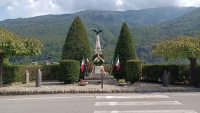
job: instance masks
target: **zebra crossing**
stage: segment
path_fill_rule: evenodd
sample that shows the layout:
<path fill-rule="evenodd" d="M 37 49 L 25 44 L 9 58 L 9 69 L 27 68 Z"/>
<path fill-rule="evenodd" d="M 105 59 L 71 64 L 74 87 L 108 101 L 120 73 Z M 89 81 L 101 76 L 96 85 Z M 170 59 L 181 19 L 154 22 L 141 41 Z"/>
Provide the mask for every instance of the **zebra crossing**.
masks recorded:
<path fill-rule="evenodd" d="M 156 94 L 152 95 L 148 94 L 144 95 L 140 95 L 124 96 L 96 96 L 97 102 L 95 103 L 95 107 L 103 107 L 104 109 L 102 110 L 98 110 L 93 112 L 96 113 L 197 113 L 196 111 L 192 110 L 171 110 L 167 109 L 163 110 L 164 109 L 158 110 L 151 110 L 153 109 L 147 110 L 142 110 L 144 109 L 138 110 L 116 110 L 116 108 L 123 106 L 128 106 L 132 107 L 139 106 L 153 106 L 151 105 L 158 106 L 164 106 L 162 105 L 171 106 L 182 106 L 183 104 L 177 101 L 170 100 L 166 100 L 167 99 L 171 98 L 170 97 L 166 95 Z M 115 110 L 104 110 L 106 109 L 104 108 L 108 106 L 113 107 L 111 106 L 116 106 Z M 143 99 L 151 99 L 153 99 L 149 101 Z M 154 99 L 159 99 L 158 101 L 154 101 Z M 122 99 L 128 99 L 128 101 L 125 100 L 125 101 Z M 137 99 L 142 99 L 144 100 L 139 100 Z M 162 100 L 163 98 L 164 100 Z"/>
<path fill-rule="evenodd" d="M 149 111 L 145 110 L 140 110 L 142 111 L 94 111 L 94 113 L 198 113 L 192 110 L 149 110 L 151 111 L 147 110 Z"/>

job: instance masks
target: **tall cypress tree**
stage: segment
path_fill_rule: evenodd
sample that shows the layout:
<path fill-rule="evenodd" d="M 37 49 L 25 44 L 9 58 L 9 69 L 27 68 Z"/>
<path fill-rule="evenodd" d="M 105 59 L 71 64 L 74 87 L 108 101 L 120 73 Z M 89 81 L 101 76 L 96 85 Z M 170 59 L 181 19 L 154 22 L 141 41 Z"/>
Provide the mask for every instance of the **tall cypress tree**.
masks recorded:
<path fill-rule="evenodd" d="M 119 56 L 120 68 L 118 71 L 114 66 L 113 73 L 116 79 L 127 79 L 126 76 L 126 62 L 127 60 L 136 59 L 137 55 L 136 57 L 136 52 L 133 39 L 130 31 L 127 24 L 126 23 L 125 21 L 122 26 L 118 40 L 116 46 L 114 54 L 114 58 L 115 60 L 118 54 Z"/>
<path fill-rule="evenodd" d="M 79 17 L 76 17 L 73 22 L 71 26 L 68 31 L 65 43 L 63 47 L 62 56 L 62 60 L 71 59 L 75 60 L 79 60 L 81 63 L 81 61 L 83 57 L 84 54 L 84 58 L 89 58 L 90 60 L 91 56 L 91 51 L 88 38 L 85 27 L 84 26 L 84 25 Z"/>

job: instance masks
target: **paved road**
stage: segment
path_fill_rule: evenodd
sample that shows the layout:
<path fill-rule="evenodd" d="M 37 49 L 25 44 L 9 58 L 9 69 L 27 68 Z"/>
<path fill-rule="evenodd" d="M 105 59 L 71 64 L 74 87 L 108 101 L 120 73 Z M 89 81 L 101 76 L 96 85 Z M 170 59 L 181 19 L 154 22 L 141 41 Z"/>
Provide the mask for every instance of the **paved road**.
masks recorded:
<path fill-rule="evenodd" d="M 33 95 L 11 96 L 0 96 L 0 113 L 200 113 L 200 106 L 199 108 L 200 100 L 200 93 L 196 93 L 145 93 L 144 94 L 138 93 L 127 93 L 115 94 L 66 94 L 44 95 Z"/>

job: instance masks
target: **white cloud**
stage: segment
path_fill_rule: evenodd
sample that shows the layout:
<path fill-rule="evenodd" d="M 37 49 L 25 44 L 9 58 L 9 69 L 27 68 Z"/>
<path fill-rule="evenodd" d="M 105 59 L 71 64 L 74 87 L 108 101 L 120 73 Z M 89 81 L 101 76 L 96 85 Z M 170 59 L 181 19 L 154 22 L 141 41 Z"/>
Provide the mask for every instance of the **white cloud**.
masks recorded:
<path fill-rule="evenodd" d="M 186 7 L 191 6 L 200 7 L 200 0 L 183 0 L 179 1 L 179 6 L 188 6 Z"/>
<path fill-rule="evenodd" d="M 10 6 L 7 6 L 6 9 L 7 10 L 11 10 L 14 9 Z"/>
<path fill-rule="evenodd" d="M 124 1 L 120 0 L 116 0 L 116 6 L 122 6 Z"/>
<path fill-rule="evenodd" d="M 2 14 L 0 17 L 0 21 L 5 19 L 9 19 L 23 17 L 23 18 L 36 16 L 40 15 L 53 14 L 76 13 L 75 12 L 86 10 L 115 10 L 119 11 L 126 10 L 132 10 L 150 8 L 158 7 L 173 6 L 192 6 L 199 7 L 200 5 L 200 0 L 0 0 L 0 13 Z"/>

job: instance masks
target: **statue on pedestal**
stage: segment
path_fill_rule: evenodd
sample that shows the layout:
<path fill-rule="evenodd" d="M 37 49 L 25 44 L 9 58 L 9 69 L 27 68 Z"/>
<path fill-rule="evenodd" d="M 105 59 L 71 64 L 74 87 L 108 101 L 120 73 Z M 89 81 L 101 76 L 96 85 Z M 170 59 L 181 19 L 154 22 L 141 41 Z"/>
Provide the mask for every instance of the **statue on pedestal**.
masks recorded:
<path fill-rule="evenodd" d="M 101 45 L 100 44 L 99 33 L 103 31 L 104 30 L 95 31 L 97 30 L 91 30 L 95 32 L 96 32 L 96 37 L 97 35 L 96 40 L 96 46 L 95 51 L 94 49 L 95 54 L 102 54 Z"/>
<path fill-rule="evenodd" d="M 95 71 L 95 73 L 99 73 L 104 72 L 105 76 L 106 74 L 104 70 L 103 64 L 104 62 L 104 58 L 102 54 L 102 51 L 100 43 L 99 33 L 100 33 L 104 30 L 98 30 L 100 31 L 95 30 L 91 30 L 94 31 L 96 34 L 96 44 L 94 52 L 95 54 L 93 56 L 92 60 L 94 65 L 90 76 L 92 76 L 93 71 Z"/>

